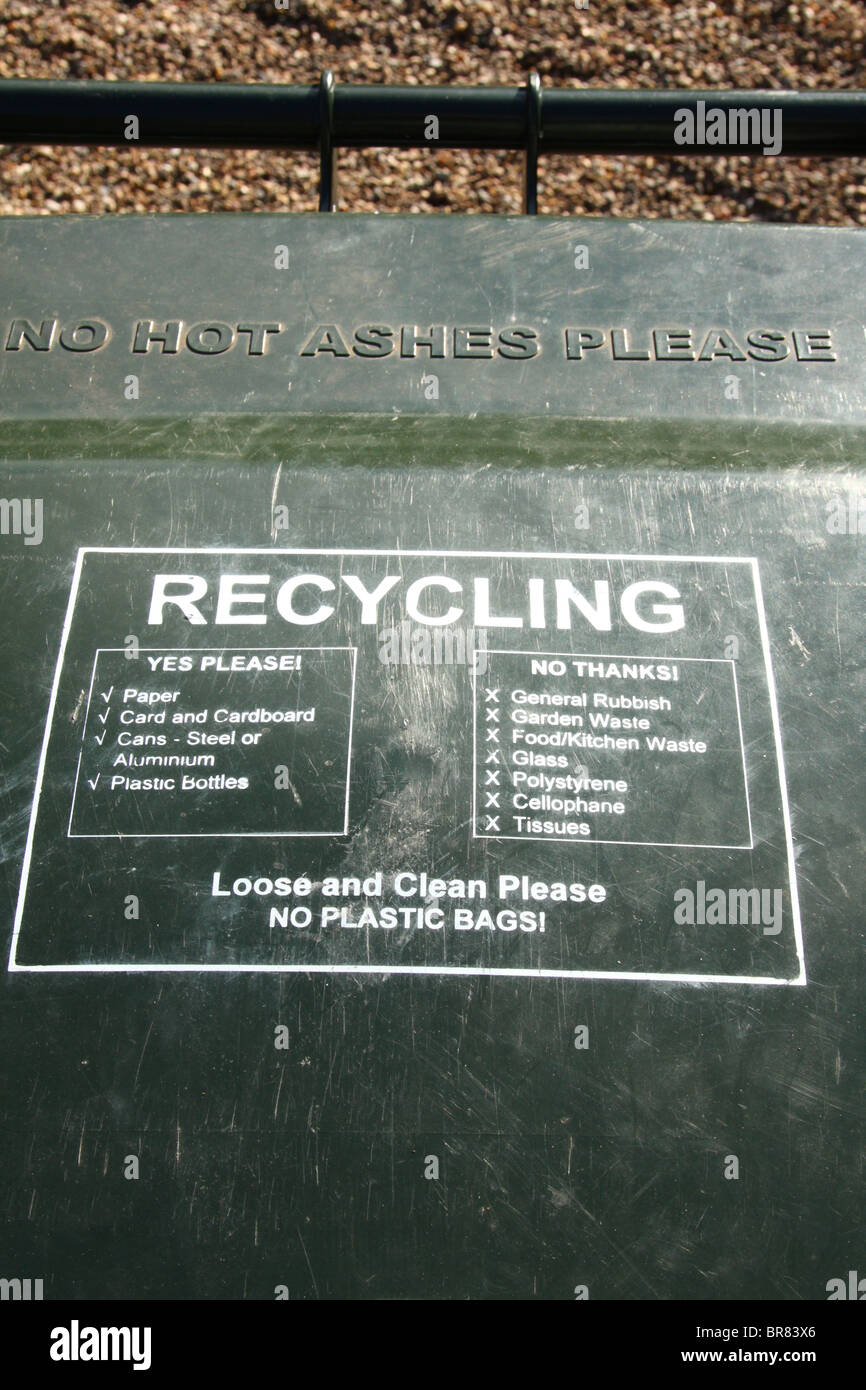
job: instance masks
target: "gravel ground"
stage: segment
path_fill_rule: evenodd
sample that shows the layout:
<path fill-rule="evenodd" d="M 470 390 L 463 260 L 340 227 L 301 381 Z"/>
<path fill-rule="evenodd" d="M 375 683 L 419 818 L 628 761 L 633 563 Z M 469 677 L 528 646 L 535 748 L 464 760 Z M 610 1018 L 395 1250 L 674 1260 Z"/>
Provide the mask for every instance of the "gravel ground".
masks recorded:
<path fill-rule="evenodd" d="M 273 0 L 187 0 L 184 4 L 6 0 L 0 11 L 0 77 L 313 83 L 326 66 L 339 82 L 432 84 L 519 85 L 534 68 L 548 87 L 755 87 L 829 90 L 864 87 L 866 11 L 862 0 L 788 4 L 765 0 L 671 3 L 666 0 L 589 0 L 584 9 L 572 0 L 377 0 L 374 4 L 326 0 L 289 0 L 278 10 Z M 714 158 L 690 161 L 655 157 L 601 158 L 556 156 L 540 164 L 540 211 L 550 213 L 750 219 L 847 225 L 866 224 L 866 160 Z M 317 161 L 294 153 L 0 147 L 0 213 L 311 209 L 316 205 Z M 422 150 L 339 152 L 340 208 L 367 211 L 521 211 L 521 158 L 518 154 Z"/>

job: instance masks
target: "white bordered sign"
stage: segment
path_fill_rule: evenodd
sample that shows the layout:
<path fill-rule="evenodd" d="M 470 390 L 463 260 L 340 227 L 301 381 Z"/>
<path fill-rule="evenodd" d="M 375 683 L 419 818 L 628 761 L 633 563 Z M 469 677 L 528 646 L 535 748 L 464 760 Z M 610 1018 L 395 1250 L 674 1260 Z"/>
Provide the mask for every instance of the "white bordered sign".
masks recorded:
<path fill-rule="evenodd" d="M 34 794 L 9 964 L 12 971 L 283 971 L 623 979 L 742 984 L 804 984 L 806 977 L 780 728 L 758 565 L 754 558 L 465 551 L 93 547 L 78 552 L 56 668 Z"/>

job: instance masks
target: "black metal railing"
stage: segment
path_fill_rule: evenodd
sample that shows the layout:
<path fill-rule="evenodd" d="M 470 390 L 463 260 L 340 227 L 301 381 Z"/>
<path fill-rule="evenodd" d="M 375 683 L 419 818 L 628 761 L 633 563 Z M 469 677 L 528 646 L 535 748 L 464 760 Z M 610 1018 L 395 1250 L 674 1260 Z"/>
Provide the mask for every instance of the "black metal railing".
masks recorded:
<path fill-rule="evenodd" d="M 866 155 L 866 91 L 804 92 L 761 90 L 545 90 L 534 73 L 522 88 L 337 85 L 328 70 L 316 85 L 300 86 L 25 80 L 0 80 L 0 144 L 131 145 L 186 148 L 259 148 L 318 150 L 320 158 L 319 209 L 332 211 L 336 205 L 336 151 L 341 148 L 446 148 L 523 150 L 526 161 L 524 210 L 537 212 L 538 156 L 551 153 L 693 155 L 767 153 L 765 145 L 740 138 L 678 144 L 674 134 L 681 111 L 722 112 L 727 132 L 747 130 L 735 113 L 776 111 L 783 134 L 781 153 L 790 156 Z"/>

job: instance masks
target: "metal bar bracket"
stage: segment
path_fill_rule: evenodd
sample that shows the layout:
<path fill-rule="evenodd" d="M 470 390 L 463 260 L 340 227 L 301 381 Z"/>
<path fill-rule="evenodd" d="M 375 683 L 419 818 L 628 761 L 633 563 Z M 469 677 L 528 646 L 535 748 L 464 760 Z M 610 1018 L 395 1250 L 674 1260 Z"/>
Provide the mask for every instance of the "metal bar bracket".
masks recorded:
<path fill-rule="evenodd" d="M 336 210 L 336 165 L 334 135 L 334 106 L 335 84 L 332 71 L 327 70 L 322 73 L 319 86 L 319 110 L 320 122 L 319 141 L 320 163 L 319 194 L 319 211 L 332 212 Z"/>
<path fill-rule="evenodd" d="M 538 210 L 538 156 L 542 127 L 542 91 L 540 77 L 535 71 L 528 75 L 526 86 L 527 122 L 525 157 L 524 195 L 524 213 L 534 215 Z"/>

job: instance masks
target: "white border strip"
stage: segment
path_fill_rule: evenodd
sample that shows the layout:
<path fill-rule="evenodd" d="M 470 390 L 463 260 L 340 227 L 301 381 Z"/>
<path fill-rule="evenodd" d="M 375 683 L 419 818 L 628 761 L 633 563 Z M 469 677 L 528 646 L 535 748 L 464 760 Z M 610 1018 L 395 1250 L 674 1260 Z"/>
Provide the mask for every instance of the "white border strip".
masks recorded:
<path fill-rule="evenodd" d="M 27 969 L 17 964 L 16 957 L 18 939 L 20 932 L 34 840 L 38 808 L 41 796 L 43 780 L 61 673 L 82 571 L 85 549 L 80 548 L 77 554 L 66 614 L 62 630 L 58 655 L 46 719 L 24 856 L 8 965 L 9 972 Z"/>
<path fill-rule="evenodd" d="M 779 717 L 775 681 L 772 668 L 770 648 L 758 562 L 753 558 L 752 563 L 760 631 L 766 667 L 772 721 L 774 733 L 788 860 L 789 882 L 797 956 L 800 968 L 798 977 L 789 982 L 795 985 L 805 985 L 807 981 L 801 915 L 796 876 L 796 867 Z"/>

